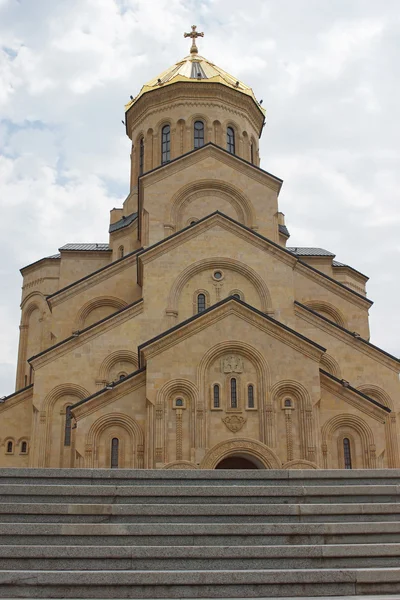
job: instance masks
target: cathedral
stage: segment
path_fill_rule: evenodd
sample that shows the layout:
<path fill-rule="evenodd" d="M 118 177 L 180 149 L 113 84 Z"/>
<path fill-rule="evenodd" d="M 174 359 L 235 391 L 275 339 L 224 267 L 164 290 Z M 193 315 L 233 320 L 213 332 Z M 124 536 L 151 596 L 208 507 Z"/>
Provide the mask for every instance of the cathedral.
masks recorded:
<path fill-rule="evenodd" d="M 204 35 L 192 27 L 190 54 L 144 85 L 125 107 L 126 132 L 132 143 L 129 193 L 121 208 L 110 210 L 109 243 L 72 243 L 23 268 L 20 338 L 15 393 L 0 400 L 0 467 L 179 469 L 319 469 L 399 468 L 399 360 L 369 341 L 368 311 L 373 302 L 366 295 L 367 276 L 335 259 L 335 253 L 321 248 L 288 246 L 289 232 L 277 202 L 283 180 L 260 167 L 259 142 L 265 122 L 265 111 L 250 87 L 197 53 L 197 38 Z"/>

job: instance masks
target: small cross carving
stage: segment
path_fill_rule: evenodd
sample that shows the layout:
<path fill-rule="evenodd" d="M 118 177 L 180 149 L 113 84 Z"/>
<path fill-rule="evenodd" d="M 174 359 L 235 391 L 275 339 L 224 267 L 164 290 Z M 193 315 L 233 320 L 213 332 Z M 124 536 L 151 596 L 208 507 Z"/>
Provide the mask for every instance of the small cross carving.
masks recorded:
<path fill-rule="evenodd" d="M 197 37 L 204 37 L 204 32 L 197 32 L 196 30 L 197 26 L 195 25 L 191 25 L 192 31 L 189 33 L 184 33 L 184 37 L 186 38 L 188 37 L 192 39 L 192 45 L 190 50 L 191 54 L 197 54 L 198 50 L 195 41 Z"/>

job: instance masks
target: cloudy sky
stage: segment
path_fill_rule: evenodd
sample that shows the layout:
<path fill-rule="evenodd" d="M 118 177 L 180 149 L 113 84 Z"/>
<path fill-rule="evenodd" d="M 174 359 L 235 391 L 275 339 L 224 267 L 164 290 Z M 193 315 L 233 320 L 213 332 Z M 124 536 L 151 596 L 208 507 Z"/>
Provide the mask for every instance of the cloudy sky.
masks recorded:
<path fill-rule="evenodd" d="M 320 246 L 335 252 L 337 258 L 370 276 L 368 295 L 375 303 L 371 310 L 371 341 L 392 353 L 399 354 L 400 156 L 400 4 L 397 0 L 197 0 L 0 0 L 0 150 L 1 260 L 0 395 L 13 392 L 17 351 L 21 278 L 19 268 L 51 253 L 67 242 L 108 242 L 108 210 L 121 204 L 128 191 L 130 144 L 121 121 L 125 102 L 139 91 L 142 84 L 187 54 L 189 46 L 183 35 L 194 22 L 206 35 L 199 43 L 200 53 L 252 86 L 267 110 L 267 124 L 261 140 L 262 167 L 285 180 L 279 201 L 291 234 L 290 245 Z"/>

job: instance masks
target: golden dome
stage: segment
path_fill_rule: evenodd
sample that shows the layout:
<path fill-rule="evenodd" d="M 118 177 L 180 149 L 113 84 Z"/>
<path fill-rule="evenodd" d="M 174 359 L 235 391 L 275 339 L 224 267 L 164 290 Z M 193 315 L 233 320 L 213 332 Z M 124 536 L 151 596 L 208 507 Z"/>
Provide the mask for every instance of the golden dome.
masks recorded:
<path fill-rule="evenodd" d="M 195 82 L 193 81 L 212 83 L 219 83 L 247 95 L 251 97 L 264 115 L 265 111 L 256 98 L 251 88 L 205 58 L 194 52 L 187 56 L 182 60 L 178 62 L 144 85 L 137 96 L 124 107 L 126 111 L 142 96 L 146 93 L 155 89 L 178 82 Z"/>

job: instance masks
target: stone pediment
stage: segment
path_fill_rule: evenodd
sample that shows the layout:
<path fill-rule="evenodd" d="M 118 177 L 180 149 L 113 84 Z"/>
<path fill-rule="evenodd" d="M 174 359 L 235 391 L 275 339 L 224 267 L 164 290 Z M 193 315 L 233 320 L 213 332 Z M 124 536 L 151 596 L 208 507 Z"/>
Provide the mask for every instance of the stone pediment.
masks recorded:
<path fill-rule="evenodd" d="M 235 155 L 228 152 L 222 148 L 210 142 L 199 149 L 193 150 L 171 161 L 167 164 L 156 168 L 149 172 L 144 174 L 140 179 L 141 186 L 144 188 L 161 179 L 174 175 L 180 171 L 189 167 L 195 165 L 209 157 L 214 158 L 216 162 L 230 166 L 234 170 L 242 172 L 251 178 L 261 182 L 269 187 L 279 193 L 283 183 L 281 179 Z"/>
<path fill-rule="evenodd" d="M 221 326 L 220 322 L 225 320 L 227 324 L 226 328 L 233 330 L 236 338 L 240 339 L 240 332 L 237 323 L 237 318 L 247 330 L 252 327 L 301 353 L 305 356 L 319 362 L 322 355 L 325 351 L 323 347 L 262 312 L 256 309 L 242 301 L 230 296 L 206 310 L 196 315 L 139 346 L 138 351 L 140 367 L 144 367 L 148 359 L 167 350 L 191 337 L 195 337 L 199 333 L 214 327 Z M 236 324 L 229 323 L 236 316 Z"/>

